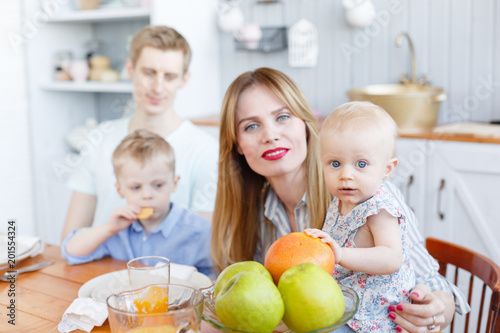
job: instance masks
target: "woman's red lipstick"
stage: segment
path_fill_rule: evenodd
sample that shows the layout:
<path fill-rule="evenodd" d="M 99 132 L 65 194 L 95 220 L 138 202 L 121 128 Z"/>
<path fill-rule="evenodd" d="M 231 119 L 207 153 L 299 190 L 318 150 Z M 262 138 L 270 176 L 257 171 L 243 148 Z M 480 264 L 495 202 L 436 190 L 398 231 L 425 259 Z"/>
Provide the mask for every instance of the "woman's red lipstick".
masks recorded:
<path fill-rule="evenodd" d="M 265 160 L 277 160 L 283 157 L 287 154 L 289 150 L 285 148 L 280 147 L 278 148 L 277 148 L 265 151 L 262 156 Z"/>

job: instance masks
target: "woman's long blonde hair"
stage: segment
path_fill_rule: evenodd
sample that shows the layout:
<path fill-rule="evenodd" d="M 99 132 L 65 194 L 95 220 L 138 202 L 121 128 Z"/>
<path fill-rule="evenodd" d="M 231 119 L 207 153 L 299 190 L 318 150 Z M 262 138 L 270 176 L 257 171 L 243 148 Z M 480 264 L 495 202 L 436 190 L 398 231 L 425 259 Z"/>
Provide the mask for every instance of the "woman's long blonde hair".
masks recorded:
<path fill-rule="evenodd" d="M 247 163 L 243 155 L 238 154 L 235 124 L 235 115 L 238 99 L 242 92 L 255 85 L 263 85 L 270 89 L 284 104 L 291 113 L 305 122 L 307 134 L 307 153 L 305 161 L 308 216 L 312 227 L 321 228 L 330 202 L 330 196 L 324 182 L 323 172 L 319 156 L 319 137 L 316 118 L 312 113 L 306 98 L 295 82 L 282 72 L 269 68 L 261 68 L 241 74 L 227 89 L 223 102 L 220 121 L 220 136 L 219 161 L 217 191 L 213 222 L 211 245 L 211 250 L 214 261 L 220 270 L 235 262 L 253 260 L 256 251 L 259 234 L 259 215 L 263 192 L 266 179 L 252 170 Z"/>

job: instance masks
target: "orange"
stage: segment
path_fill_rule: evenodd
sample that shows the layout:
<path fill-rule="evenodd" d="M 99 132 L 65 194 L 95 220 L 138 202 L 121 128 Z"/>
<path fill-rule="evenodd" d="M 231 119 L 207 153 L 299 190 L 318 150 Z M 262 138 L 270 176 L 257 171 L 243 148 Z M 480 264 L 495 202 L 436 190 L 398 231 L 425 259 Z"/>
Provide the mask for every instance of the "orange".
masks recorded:
<path fill-rule="evenodd" d="M 145 297 L 138 299 L 134 300 L 134 304 L 136 305 L 138 313 L 160 313 L 168 311 L 168 291 L 164 288 L 156 286 L 149 287 L 149 289 Z"/>
<path fill-rule="evenodd" d="M 320 239 L 311 237 L 302 232 L 293 232 L 278 239 L 271 245 L 265 257 L 264 266 L 271 274 L 276 285 L 277 285 L 282 274 L 290 268 L 302 263 L 313 263 L 324 269 L 328 273 L 332 275 L 334 271 L 335 261 L 333 250 L 327 244 L 323 243 Z"/>

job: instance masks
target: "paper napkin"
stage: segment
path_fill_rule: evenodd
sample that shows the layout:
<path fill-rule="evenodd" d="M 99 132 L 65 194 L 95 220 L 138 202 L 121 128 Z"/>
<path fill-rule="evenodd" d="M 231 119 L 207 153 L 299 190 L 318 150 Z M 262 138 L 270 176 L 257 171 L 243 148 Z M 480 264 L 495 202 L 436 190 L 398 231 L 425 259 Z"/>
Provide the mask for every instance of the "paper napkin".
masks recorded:
<path fill-rule="evenodd" d="M 59 324 L 58 327 L 59 332 L 64 333 L 70 332 L 78 329 L 90 332 L 94 326 L 101 326 L 107 318 L 108 312 L 106 304 L 99 302 L 97 302 L 90 298 L 77 298 L 70 305 L 63 315 L 62 320 Z"/>

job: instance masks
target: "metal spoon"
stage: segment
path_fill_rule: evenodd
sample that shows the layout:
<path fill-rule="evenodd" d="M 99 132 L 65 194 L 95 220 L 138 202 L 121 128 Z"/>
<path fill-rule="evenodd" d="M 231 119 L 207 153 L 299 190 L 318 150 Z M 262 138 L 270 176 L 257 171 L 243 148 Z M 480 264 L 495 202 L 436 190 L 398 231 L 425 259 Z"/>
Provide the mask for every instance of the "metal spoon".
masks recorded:
<path fill-rule="evenodd" d="M 0 280 L 2 281 L 6 281 L 10 282 L 16 279 L 18 275 L 22 273 L 35 271 L 50 265 L 54 263 L 54 261 L 49 261 L 51 262 L 43 262 L 39 263 L 29 266 L 21 268 L 17 270 L 6 272 L 2 275 L 0 276 Z"/>

